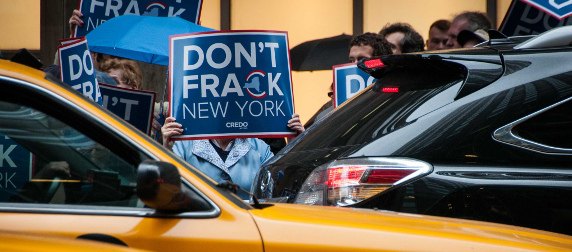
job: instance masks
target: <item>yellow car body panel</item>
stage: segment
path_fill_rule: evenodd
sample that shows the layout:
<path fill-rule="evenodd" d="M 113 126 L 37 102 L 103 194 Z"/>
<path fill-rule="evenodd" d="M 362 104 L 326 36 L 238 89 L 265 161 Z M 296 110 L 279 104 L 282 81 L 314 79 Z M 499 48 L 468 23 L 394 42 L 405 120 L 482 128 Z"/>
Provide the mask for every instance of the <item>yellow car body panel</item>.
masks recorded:
<path fill-rule="evenodd" d="M 144 252 L 144 250 L 130 248 L 120 245 L 113 245 L 105 243 L 92 241 L 81 239 L 70 239 L 58 237 L 47 236 L 8 232 L 0 232 L 0 251 L 5 252 L 35 252 L 39 251 L 46 252 Z"/>
<path fill-rule="evenodd" d="M 0 60 L 0 75 L 29 82 L 58 95 L 72 104 L 79 110 L 91 115 L 93 121 L 107 125 L 108 129 L 155 160 L 172 164 L 177 167 L 181 177 L 217 207 L 217 214 L 210 216 L 195 217 L 182 214 L 166 213 L 147 214 L 138 212 L 134 207 L 131 215 L 114 214 L 116 207 L 103 207 L 91 208 L 80 205 L 69 205 L 69 209 L 75 209 L 74 214 L 60 210 L 68 205 L 47 205 L 42 208 L 24 211 L 0 205 L 0 222 L 5 230 L 69 237 L 74 238 L 82 235 L 101 234 L 116 238 L 131 247 L 155 251 L 257 251 L 261 252 L 290 251 L 494 251 L 572 251 L 572 237 L 551 233 L 511 226 L 461 220 L 366 210 L 279 204 L 265 205 L 259 210 L 244 204 L 238 197 L 224 194 L 220 188 L 212 187 L 216 183 L 197 171 L 125 122 L 67 88 L 61 87 L 45 79 L 43 73 L 20 65 Z"/>
<path fill-rule="evenodd" d="M 537 250 L 558 251 L 569 251 L 572 247 L 572 241 L 569 236 L 534 230 L 498 224 L 392 212 L 363 209 L 353 209 L 330 207 L 308 206 L 285 204 L 276 204 L 272 207 L 251 211 L 262 235 L 266 252 L 289 251 L 346 251 L 350 250 L 361 251 L 371 251 L 375 250 L 388 251 L 533 251 Z M 330 228 L 324 229 L 325 225 Z"/>

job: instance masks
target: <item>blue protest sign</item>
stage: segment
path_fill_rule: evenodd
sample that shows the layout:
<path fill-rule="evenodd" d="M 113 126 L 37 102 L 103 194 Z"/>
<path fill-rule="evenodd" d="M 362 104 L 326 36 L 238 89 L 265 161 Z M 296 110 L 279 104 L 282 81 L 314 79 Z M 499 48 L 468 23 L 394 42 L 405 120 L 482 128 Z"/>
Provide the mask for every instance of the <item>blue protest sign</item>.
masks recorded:
<path fill-rule="evenodd" d="M 202 0 L 162 0 L 160 1 L 152 0 L 81 0 L 80 5 L 80 10 L 83 15 L 83 19 L 84 23 L 83 27 L 76 27 L 73 37 L 84 36 L 104 22 L 116 16 L 125 15 L 154 16 L 157 17 L 169 17 L 178 16 L 195 24 L 199 24 L 201 8 L 202 8 Z"/>
<path fill-rule="evenodd" d="M 86 38 L 82 38 L 77 41 L 59 46 L 58 51 L 60 71 L 61 80 L 80 92 L 80 93 L 101 105 L 102 103 L 99 85 L 96 79 L 96 74 L 91 55 L 88 49 Z"/>
<path fill-rule="evenodd" d="M 572 0 L 557 0 L 559 1 L 553 0 L 522 0 L 528 3 L 543 11 L 560 20 L 571 15 L 572 15 Z"/>
<path fill-rule="evenodd" d="M 291 77 L 288 40 L 286 32 L 265 31 L 226 31 L 197 33 L 170 37 L 169 77 L 170 89 L 169 113 L 183 126 L 183 135 L 177 136 L 177 140 L 226 137 L 276 137 L 295 136 L 295 132 L 288 129 L 287 123 L 294 112 Z"/>
<path fill-rule="evenodd" d="M 512 36 L 535 35 L 557 27 L 568 25 L 572 24 L 572 5 L 572 1 L 558 1 L 561 3 L 557 3 L 553 0 L 536 1 L 518 0 L 513 0 L 501 25 L 499 31 L 508 36 Z M 559 14 L 555 14 L 556 12 L 550 11 L 551 8 L 558 9 Z M 555 7 L 561 7 L 559 9 Z"/>
<path fill-rule="evenodd" d="M 338 65 L 333 66 L 334 81 L 333 90 L 334 108 L 340 105 L 344 102 L 349 99 L 362 90 L 373 83 L 377 80 L 366 73 L 357 67 L 357 64 L 353 63 Z"/>
<path fill-rule="evenodd" d="M 150 135 L 151 131 L 154 107 L 154 104 L 156 96 L 155 92 L 130 89 L 123 88 L 102 84 L 100 86 L 103 99 L 103 106 L 148 135 Z"/>
<path fill-rule="evenodd" d="M 10 196 L 18 193 L 18 190 L 22 188 L 24 184 L 31 180 L 33 156 L 29 151 L 6 136 L 0 134 L 0 189 L 2 193 L 0 193 L 0 201 L 5 202 L 9 200 Z"/>

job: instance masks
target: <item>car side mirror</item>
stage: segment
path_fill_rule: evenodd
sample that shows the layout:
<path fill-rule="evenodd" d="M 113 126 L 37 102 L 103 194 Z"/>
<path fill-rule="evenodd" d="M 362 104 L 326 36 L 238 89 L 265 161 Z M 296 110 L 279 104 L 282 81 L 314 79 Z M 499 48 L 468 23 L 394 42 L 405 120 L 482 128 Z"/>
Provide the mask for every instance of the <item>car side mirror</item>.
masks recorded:
<path fill-rule="evenodd" d="M 150 160 L 145 160 L 138 166 L 137 191 L 137 197 L 146 205 L 160 211 L 176 212 L 197 211 L 208 211 L 213 207 L 198 195 L 190 190 L 183 186 L 178 169 L 174 165 L 169 163 Z"/>

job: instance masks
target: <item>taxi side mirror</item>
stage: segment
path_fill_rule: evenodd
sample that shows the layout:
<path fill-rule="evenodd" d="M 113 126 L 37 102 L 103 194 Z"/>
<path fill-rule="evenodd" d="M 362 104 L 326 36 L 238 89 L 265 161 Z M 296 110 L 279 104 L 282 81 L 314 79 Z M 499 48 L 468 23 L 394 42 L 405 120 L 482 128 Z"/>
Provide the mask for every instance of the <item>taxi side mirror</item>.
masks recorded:
<path fill-rule="evenodd" d="M 182 185 L 182 183 L 178 169 L 173 165 L 169 163 L 149 160 L 143 162 L 138 166 L 137 177 L 137 196 L 144 204 L 159 211 L 174 212 L 203 211 L 210 211 L 213 207 L 202 198 L 194 192 Z"/>

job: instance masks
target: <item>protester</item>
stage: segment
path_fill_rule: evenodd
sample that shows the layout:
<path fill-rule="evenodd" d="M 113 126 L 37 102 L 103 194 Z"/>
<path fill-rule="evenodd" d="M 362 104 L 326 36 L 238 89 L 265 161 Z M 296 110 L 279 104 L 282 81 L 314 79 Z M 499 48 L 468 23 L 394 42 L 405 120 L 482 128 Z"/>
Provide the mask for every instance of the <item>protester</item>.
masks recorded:
<path fill-rule="evenodd" d="M 404 23 L 395 23 L 393 24 L 388 24 L 378 33 L 383 37 L 391 44 L 393 54 L 399 54 L 406 53 L 419 52 L 424 51 L 425 45 L 422 36 L 412 28 L 410 24 Z"/>
<path fill-rule="evenodd" d="M 392 55 L 391 45 L 388 41 L 378 34 L 368 32 L 354 37 L 350 42 L 349 47 L 349 62 L 352 63 L 365 59 L 385 55 Z M 328 95 L 331 100 L 327 102 L 305 123 L 304 128 L 309 128 L 316 121 L 320 119 L 328 113 L 333 110 L 333 82 L 330 88 Z"/>
<path fill-rule="evenodd" d="M 174 117 L 167 117 L 161 130 L 163 138 L 163 146 L 171 150 L 177 155 L 211 178 L 220 183 L 229 181 L 235 183 L 243 189 L 249 191 L 257 171 L 263 163 L 274 156 L 269 146 L 260 139 L 252 138 L 213 139 L 207 140 L 173 141 L 171 137 L 182 134 L 183 132 L 182 125 L 176 122 Z M 293 114 L 292 119 L 289 120 L 287 126 L 299 134 L 305 130 L 300 121 L 298 114 Z M 250 198 L 249 194 L 238 190 L 237 195 L 245 200 Z"/>
<path fill-rule="evenodd" d="M 476 45 L 486 41 L 489 40 L 489 36 L 487 32 L 482 29 L 479 29 L 473 32 L 469 30 L 462 30 L 458 35 L 457 40 L 460 45 L 464 48 L 474 47 Z"/>
<path fill-rule="evenodd" d="M 450 27 L 451 21 L 442 19 L 438 20 L 431 24 L 429 31 L 428 38 L 426 42 L 427 50 L 429 51 L 436 50 L 440 50 L 447 49 L 447 43 L 448 37 L 447 33 Z"/>
<path fill-rule="evenodd" d="M 492 24 L 486 14 L 481 12 L 472 12 L 468 11 L 460 14 L 455 17 L 451 23 L 448 33 L 447 48 L 461 48 L 462 46 L 457 42 L 457 37 L 460 31 L 464 30 L 475 31 L 481 29 L 487 31 L 492 28 Z"/>
<path fill-rule="evenodd" d="M 371 58 L 377 56 L 388 55 L 392 54 L 392 47 L 390 43 L 384 38 L 377 34 L 368 32 L 355 37 L 350 41 L 349 58 L 349 63 L 356 63 L 356 62 L 367 58 Z"/>

